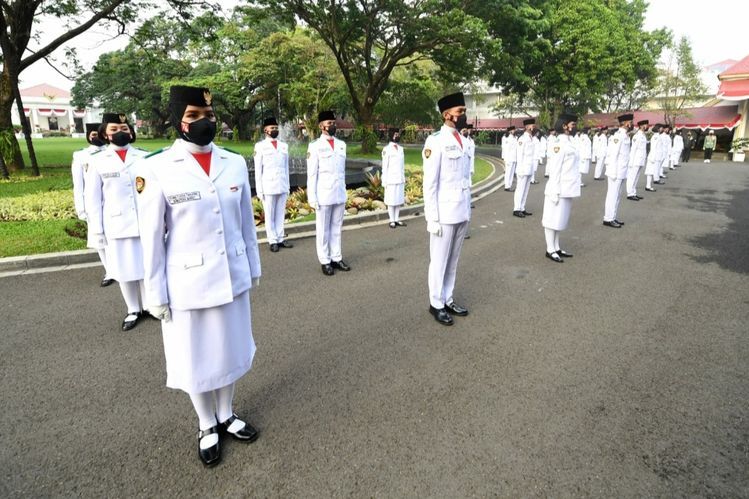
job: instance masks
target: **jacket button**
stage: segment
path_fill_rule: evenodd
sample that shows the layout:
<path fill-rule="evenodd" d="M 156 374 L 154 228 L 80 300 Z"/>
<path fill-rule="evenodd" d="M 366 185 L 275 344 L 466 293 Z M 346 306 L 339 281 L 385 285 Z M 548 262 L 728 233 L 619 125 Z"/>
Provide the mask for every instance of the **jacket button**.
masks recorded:
<path fill-rule="evenodd" d="M 216 192 L 214 188 L 210 188 L 209 190 L 209 194 L 210 193 L 212 194 Z"/>
<path fill-rule="evenodd" d="M 216 214 L 220 213 L 220 209 L 218 208 L 214 208 L 213 210 Z"/>
<path fill-rule="evenodd" d="M 215 233 L 219 234 L 223 234 L 223 230 L 219 229 L 215 231 L 217 232 Z"/>
<path fill-rule="evenodd" d="M 220 255 L 224 255 L 225 253 L 225 251 L 224 250 L 220 250 L 219 253 Z"/>

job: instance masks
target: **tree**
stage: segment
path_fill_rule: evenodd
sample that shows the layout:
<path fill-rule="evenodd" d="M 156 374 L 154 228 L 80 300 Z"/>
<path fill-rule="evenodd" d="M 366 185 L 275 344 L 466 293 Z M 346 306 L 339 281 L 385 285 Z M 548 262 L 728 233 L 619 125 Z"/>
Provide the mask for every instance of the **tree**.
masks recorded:
<path fill-rule="evenodd" d="M 375 109 L 375 113 L 378 119 L 388 125 L 403 128 L 409 124 L 417 124 L 422 125 L 439 123 L 439 115 L 434 104 L 440 96 L 440 87 L 436 84 L 438 68 L 432 61 L 419 61 L 409 66 L 396 68 L 382 96 Z"/>
<path fill-rule="evenodd" d="M 464 2 L 457 0 L 423 0 L 415 2 L 399 0 L 292 0 L 280 3 L 274 0 L 260 0 L 260 3 L 277 10 L 288 17 L 296 16 L 319 35 L 322 42 L 331 50 L 348 89 L 354 111 L 360 126 L 371 128 L 377 103 L 385 90 L 390 76 L 396 67 L 403 66 L 429 57 L 445 68 L 459 69 L 466 78 L 475 73 L 481 58 L 481 47 L 491 43 L 487 36 L 484 23 L 463 10 Z"/>
<path fill-rule="evenodd" d="M 676 47 L 669 51 L 666 65 L 661 70 L 656 99 L 664 113 L 664 119 L 666 123 L 673 125 L 678 117 L 687 115 L 685 108 L 698 102 L 700 98 L 706 94 L 707 89 L 701 79 L 701 71 L 693 59 L 691 45 L 687 37 L 682 37 Z"/>

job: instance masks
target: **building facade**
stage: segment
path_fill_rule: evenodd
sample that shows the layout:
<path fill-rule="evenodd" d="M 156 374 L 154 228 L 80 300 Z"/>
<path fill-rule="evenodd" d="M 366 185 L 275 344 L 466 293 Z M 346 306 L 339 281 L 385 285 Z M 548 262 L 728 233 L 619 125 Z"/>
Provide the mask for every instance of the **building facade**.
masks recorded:
<path fill-rule="evenodd" d="M 97 107 L 82 109 L 77 109 L 72 105 L 70 92 L 47 84 L 41 84 L 19 90 L 24 106 L 24 113 L 29 120 L 32 133 L 35 138 L 42 138 L 45 134 L 57 132 L 64 135 L 81 136 L 85 133 L 85 123 L 101 122 L 102 110 Z M 12 123 L 20 128 L 21 123 L 17 107 L 13 107 Z"/>

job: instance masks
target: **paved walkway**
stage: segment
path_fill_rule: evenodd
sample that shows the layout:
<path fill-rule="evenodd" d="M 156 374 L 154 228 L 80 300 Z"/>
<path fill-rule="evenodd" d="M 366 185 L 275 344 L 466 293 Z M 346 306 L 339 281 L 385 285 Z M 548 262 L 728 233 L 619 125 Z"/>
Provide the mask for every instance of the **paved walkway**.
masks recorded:
<path fill-rule="evenodd" d="M 313 238 L 300 240 L 295 248 L 274 254 L 262 247 L 263 282 L 252 297 L 253 323 L 258 350 L 253 370 L 238 384 L 236 410 L 259 426 L 261 438 L 250 446 L 228 442 L 221 466 L 205 471 L 196 456 L 196 421 L 186 395 L 166 389 L 159 324 L 148 321 L 127 334 L 118 330 L 124 311 L 118 287 L 99 289 L 100 269 L 93 268 L 2 278 L 0 373 L 3 409 L 0 413 L 0 496 L 4 497 L 369 496 L 377 497 L 428 496 L 701 496 L 746 497 L 749 493 L 749 340 L 749 168 L 729 163 L 691 163 L 669 176 L 668 184 L 638 203 L 622 200 L 623 230 L 601 227 L 605 183 L 590 180 L 573 207 L 571 228 L 562 235 L 563 247 L 576 255 L 562 265 L 545 260 L 541 213 L 543 184 L 532 187 L 528 209 L 536 214 L 523 220 L 511 217 L 512 195 L 501 190 L 478 202 L 459 270 L 457 298 L 472 310 L 451 329 L 437 325 L 426 311 L 427 234 L 422 218 L 394 231 L 384 225 L 344 233 L 344 254 L 354 271 L 326 279 L 316 262 Z"/>

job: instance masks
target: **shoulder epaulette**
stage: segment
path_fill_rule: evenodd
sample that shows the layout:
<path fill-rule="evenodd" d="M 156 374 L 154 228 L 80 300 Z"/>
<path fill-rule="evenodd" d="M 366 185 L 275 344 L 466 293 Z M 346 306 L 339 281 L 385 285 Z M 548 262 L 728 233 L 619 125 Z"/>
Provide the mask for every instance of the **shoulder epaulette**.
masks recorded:
<path fill-rule="evenodd" d="M 238 152 L 231 149 L 230 148 L 221 146 L 221 147 L 218 148 L 225 150 L 234 154 L 240 155 L 241 157 L 241 153 Z"/>
<path fill-rule="evenodd" d="M 438 130 L 434 132 L 430 135 L 432 136 L 435 136 L 439 134 L 440 130 Z"/>
<path fill-rule="evenodd" d="M 91 153 L 91 156 L 98 154 L 106 149 L 100 149 L 96 151 Z"/>
<path fill-rule="evenodd" d="M 145 158 L 149 158 L 153 156 L 157 155 L 169 149 L 169 147 L 165 147 L 160 149 L 159 149 L 146 155 Z"/>

